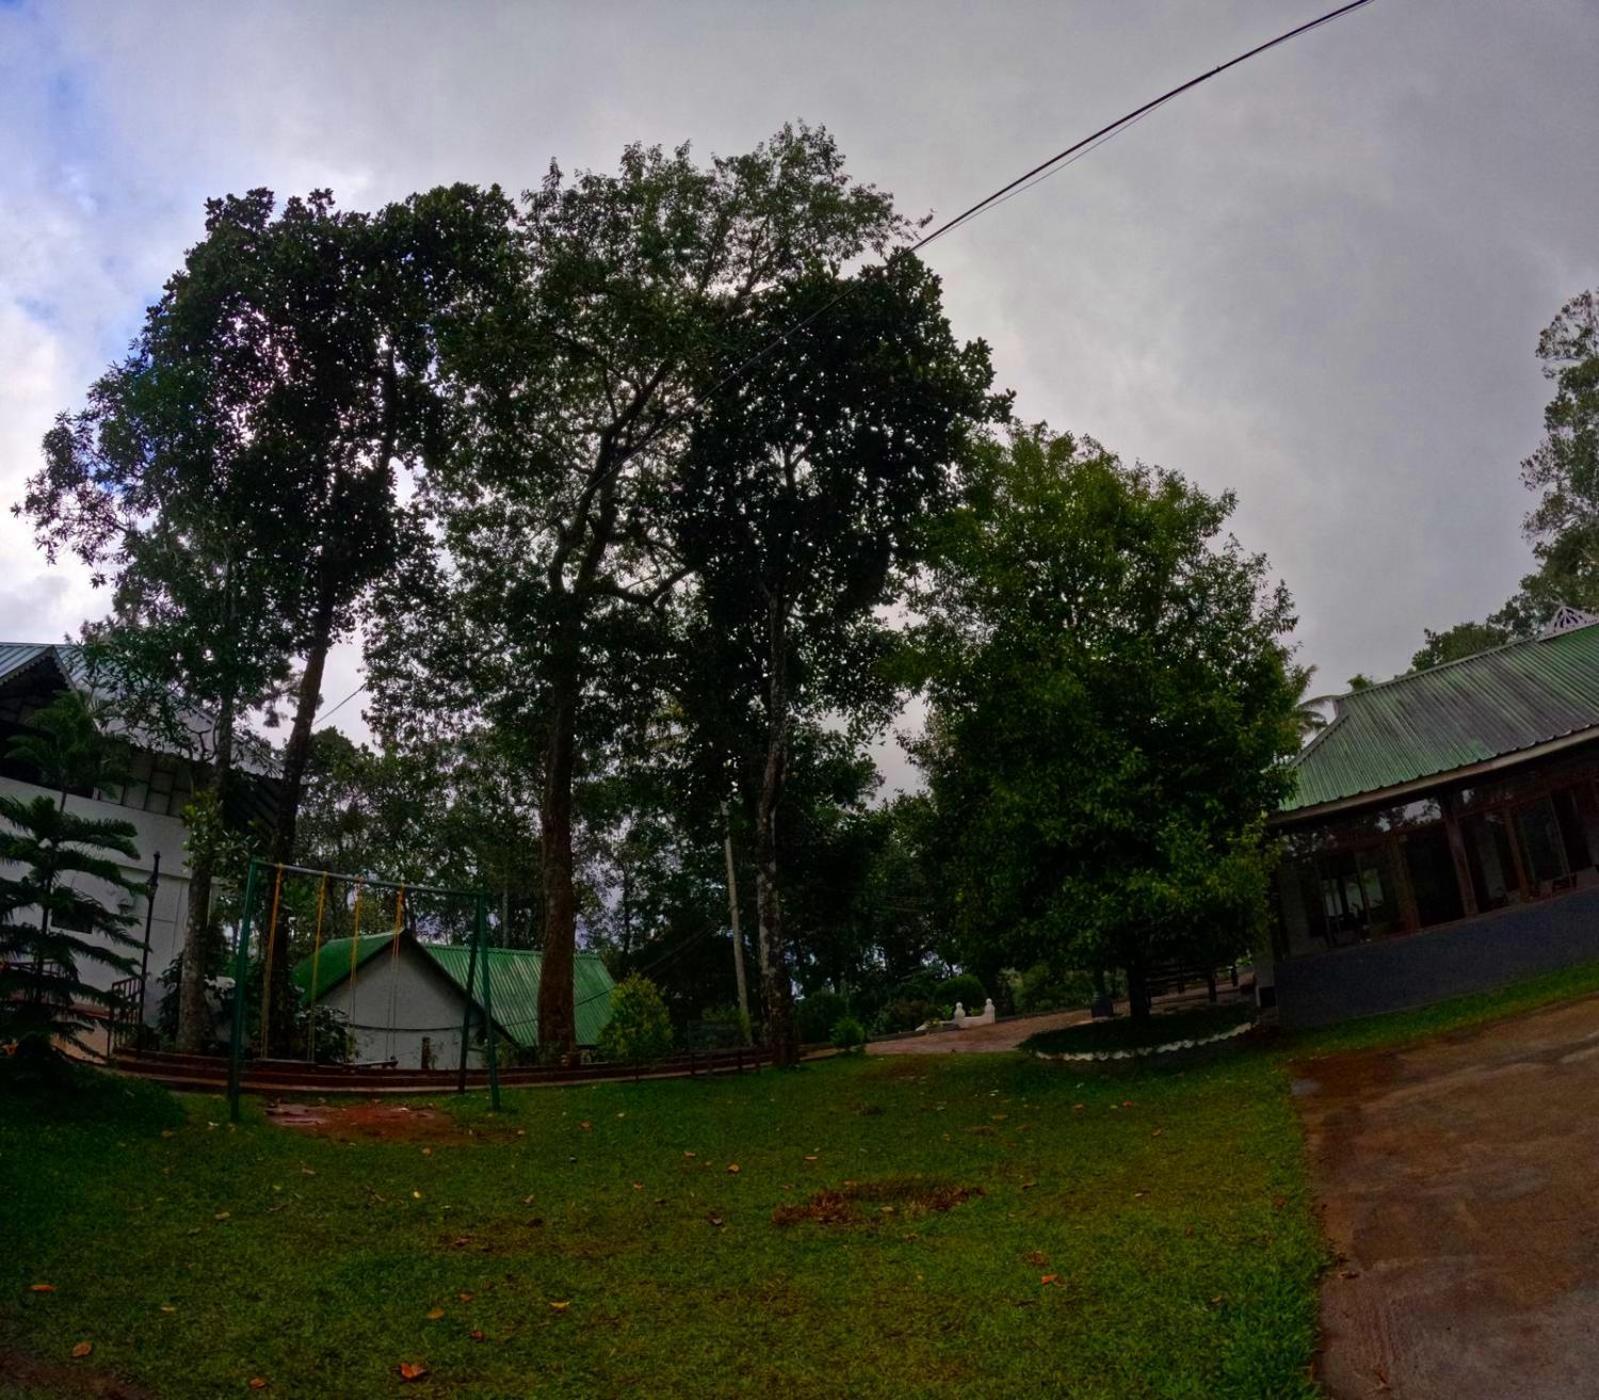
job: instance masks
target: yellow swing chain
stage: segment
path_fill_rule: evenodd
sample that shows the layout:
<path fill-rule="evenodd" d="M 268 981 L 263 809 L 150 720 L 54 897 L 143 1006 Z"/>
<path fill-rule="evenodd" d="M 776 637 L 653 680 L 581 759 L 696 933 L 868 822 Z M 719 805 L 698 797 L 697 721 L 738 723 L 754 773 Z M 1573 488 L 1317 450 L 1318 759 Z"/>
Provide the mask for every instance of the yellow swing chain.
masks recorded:
<path fill-rule="evenodd" d="M 329 876 L 325 871 L 319 884 L 311 974 L 311 984 L 308 1005 L 310 1009 L 307 1034 L 308 1049 L 307 1060 L 315 1060 L 315 1045 L 316 1005 L 319 988 L 319 959 L 324 927 L 324 922 Z"/>
<path fill-rule="evenodd" d="M 276 935 L 284 873 L 284 867 L 280 864 L 277 868 L 270 918 L 265 943 L 260 1034 L 263 1048 L 270 1044 L 270 1029 L 272 974 Z M 239 988 L 235 994 L 242 996 L 245 989 Z"/>
<path fill-rule="evenodd" d="M 349 1020 L 353 1024 L 356 1019 L 356 982 L 359 957 L 360 925 L 364 884 L 358 878 L 356 886 L 354 905 L 353 930 L 351 941 L 349 976 L 350 992 Z"/>

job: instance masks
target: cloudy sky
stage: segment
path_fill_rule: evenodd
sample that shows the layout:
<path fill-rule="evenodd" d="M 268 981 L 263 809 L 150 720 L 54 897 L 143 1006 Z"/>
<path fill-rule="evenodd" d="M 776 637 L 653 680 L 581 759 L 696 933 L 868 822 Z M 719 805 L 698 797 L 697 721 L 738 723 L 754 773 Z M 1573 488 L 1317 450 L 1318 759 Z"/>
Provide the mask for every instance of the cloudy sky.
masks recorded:
<path fill-rule="evenodd" d="M 1565 298 L 1599 281 L 1599 11 L 1591 0 L 1377 0 L 1364 10 L 1217 80 L 929 251 L 959 332 L 987 338 L 1021 412 L 1239 494 L 1238 535 L 1268 554 L 1299 600 L 1301 653 L 1328 683 L 1402 670 L 1426 627 L 1478 616 L 1501 604 L 1527 566 L 1517 464 L 1537 439 L 1546 391 L 1531 350 Z M 285 194 L 330 185 L 346 206 L 370 206 L 443 181 L 528 186 L 548 165 L 610 167 L 624 142 L 691 142 L 704 154 L 742 151 L 793 117 L 831 127 L 859 175 L 893 190 L 907 211 L 948 215 L 1108 119 L 1330 5 L 1333 0 L 911 0 L 877 3 L 621 3 L 166 3 L 0 0 L 0 500 L 9 505 L 36 464 L 40 434 L 127 342 L 144 307 L 199 233 L 205 197 L 265 185 Z M 0 640 L 57 640 L 103 606 L 79 569 L 49 566 L 8 512 L 0 521 Z M 330 703 L 358 681 L 353 650 L 331 670 Z"/>

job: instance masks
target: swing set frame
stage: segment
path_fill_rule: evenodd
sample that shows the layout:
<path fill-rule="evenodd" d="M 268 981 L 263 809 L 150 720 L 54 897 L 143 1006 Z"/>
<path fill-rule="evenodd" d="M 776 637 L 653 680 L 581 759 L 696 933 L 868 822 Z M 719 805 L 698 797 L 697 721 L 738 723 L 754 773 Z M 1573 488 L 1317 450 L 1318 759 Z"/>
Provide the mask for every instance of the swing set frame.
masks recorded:
<path fill-rule="evenodd" d="M 489 960 L 486 955 L 487 896 L 483 891 L 408 884 L 250 858 L 246 875 L 241 913 L 238 921 L 233 952 L 235 980 L 229 1058 L 228 1091 L 230 1122 L 241 1120 L 241 1091 L 245 1045 L 245 991 L 250 969 L 250 941 L 257 897 L 271 878 L 272 900 L 263 945 L 262 1025 L 268 1025 L 271 1013 L 272 965 L 284 879 L 289 876 L 311 877 L 319 880 L 311 994 L 314 1003 L 329 882 L 338 881 L 355 886 L 355 930 L 351 948 L 353 977 L 359 952 L 360 904 L 365 890 L 394 891 L 397 903 L 391 943 L 396 958 L 405 924 L 406 895 L 428 895 L 472 901 L 473 913 L 457 1092 L 466 1092 L 468 1046 L 474 1007 L 473 988 L 481 976 L 481 1001 L 485 1030 L 486 1055 L 491 1111 L 499 1113 L 501 1106 Z"/>

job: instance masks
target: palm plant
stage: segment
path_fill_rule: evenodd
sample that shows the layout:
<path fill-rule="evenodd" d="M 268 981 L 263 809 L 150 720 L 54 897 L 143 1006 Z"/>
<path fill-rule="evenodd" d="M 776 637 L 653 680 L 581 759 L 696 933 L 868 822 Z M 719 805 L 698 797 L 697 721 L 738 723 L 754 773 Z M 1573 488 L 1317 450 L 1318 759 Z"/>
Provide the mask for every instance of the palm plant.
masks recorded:
<path fill-rule="evenodd" d="M 41 1053 L 57 1039 L 83 1047 L 83 1033 L 90 1028 L 84 1007 L 111 1004 L 111 994 L 84 981 L 79 963 L 97 963 L 125 976 L 135 972 L 134 960 L 117 949 L 138 946 L 128 930 L 134 921 L 79 885 L 83 882 L 132 895 L 140 888 L 126 877 L 125 864 L 138 860 L 135 827 L 127 821 L 89 817 L 66 809 L 66 795 L 71 787 L 93 787 L 108 780 L 115 757 L 82 697 L 70 691 L 32 717 L 33 733 L 13 739 L 8 753 L 31 763 L 60 798 L 0 796 L 0 875 L 0 1040 Z"/>

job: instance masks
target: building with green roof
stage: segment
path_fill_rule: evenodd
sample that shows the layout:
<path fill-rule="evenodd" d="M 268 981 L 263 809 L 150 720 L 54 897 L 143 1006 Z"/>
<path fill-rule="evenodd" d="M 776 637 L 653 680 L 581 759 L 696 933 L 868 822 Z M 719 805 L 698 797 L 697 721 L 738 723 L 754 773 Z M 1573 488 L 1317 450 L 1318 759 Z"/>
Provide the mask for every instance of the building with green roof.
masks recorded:
<path fill-rule="evenodd" d="M 1272 821 L 1286 848 L 1277 876 L 1273 962 L 1260 978 L 1262 1005 L 1279 1004 L 1285 1022 L 1310 1024 L 1437 999 L 1599 954 L 1599 624 L 1599 618 L 1565 609 L 1540 636 L 1355 691 L 1338 699 L 1335 717 L 1294 761 L 1295 787 Z"/>
<path fill-rule="evenodd" d="M 476 968 L 467 945 L 422 941 L 406 930 L 398 935 L 374 934 L 330 940 L 296 966 L 293 977 L 304 996 L 341 1012 L 356 1042 L 356 1059 L 361 1062 L 393 1062 L 403 1068 L 453 1067 L 460 1063 L 462 1029 L 470 1008 L 469 1063 L 476 1064 L 482 1056 L 486 971 L 493 1022 L 504 1043 L 526 1051 L 537 1045 L 538 997 L 543 958 L 541 951 L 490 947 Z M 598 954 L 579 952 L 574 960 L 574 990 L 578 1045 L 593 1046 L 610 1018 L 612 979 Z"/>

